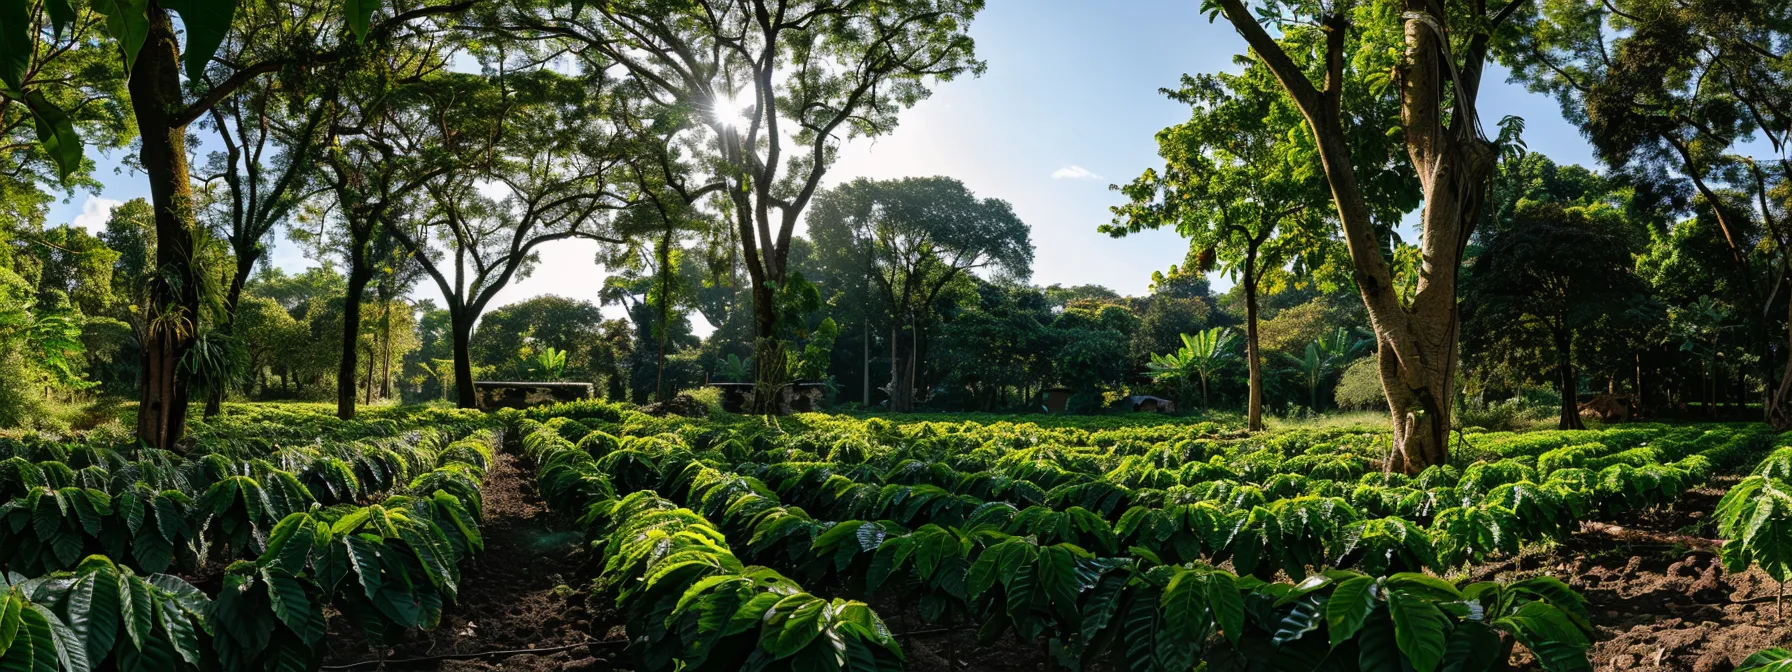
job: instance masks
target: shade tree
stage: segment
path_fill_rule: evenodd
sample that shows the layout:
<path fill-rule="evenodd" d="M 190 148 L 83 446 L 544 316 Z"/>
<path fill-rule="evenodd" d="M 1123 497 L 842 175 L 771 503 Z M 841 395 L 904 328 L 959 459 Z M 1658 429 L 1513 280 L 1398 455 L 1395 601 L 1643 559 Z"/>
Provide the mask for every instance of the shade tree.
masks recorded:
<path fill-rule="evenodd" d="M 1119 390 L 1136 370 L 1127 345 L 1139 323 L 1131 310 L 1119 305 L 1107 304 L 1090 307 L 1073 306 L 1057 313 L 1045 330 L 1045 341 L 1050 359 L 1049 382 L 1067 387 L 1072 391 L 1072 411 L 1085 412 L 1098 409 L 1107 392 Z"/>
<path fill-rule="evenodd" d="M 1038 288 L 1011 281 L 986 281 L 973 278 L 974 291 L 962 300 L 944 306 L 937 345 L 931 352 L 930 361 L 938 371 L 934 376 L 952 399 L 944 399 L 968 410 L 992 411 L 1035 404 L 1040 393 L 1050 381 L 1056 344 L 1047 329 L 1054 319 L 1050 302 Z"/>
<path fill-rule="evenodd" d="M 243 288 L 267 253 L 270 234 L 301 211 L 306 200 L 324 187 L 315 168 L 318 154 L 313 148 L 330 135 L 324 124 L 330 105 L 317 99 L 331 96 L 309 94 L 301 89 L 311 84 L 294 71 L 290 77 L 259 79 L 213 107 L 200 123 L 219 137 L 224 151 L 210 153 L 200 170 L 206 196 L 201 219 L 229 244 L 235 266 L 226 292 L 226 327 L 232 324 Z"/>
<path fill-rule="evenodd" d="M 1260 346 L 1258 293 L 1266 271 L 1279 268 L 1302 253 L 1323 254 L 1326 236 L 1324 181 L 1313 160 L 1311 142 L 1293 142 L 1302 119 L 1268 71 L 1248 58 L 1239 58 L 1244 74 L 1218 73 L 1184 77 L 1180 90 L 1164 90 L 1166 95 L 1193 108 L 1191 120 L 1158 132 L 1159 153 L 1166 163 L 1161 171 L 1152 168 L 1125 186 L 1115 186 L 1129 201 L 1112 209 L 1115 221 L 1099 228 L 1116 237 L 1164 227 L 1173 228 L 1189 242 L 1199 272 L 1210 271 L 1216 263 L 1238 279 L 1245 295 L 1245 354 L 1248 372 L 1247 430 L 1261 431 L 1264 384 L 1263 359 Z"/>
<path fill-rule="evenodd" d="M 1488 230 L 1480 237 L 1481 247 L 1464 286 L 1464 327 L 1473 343 L 1486 348 L 1513 347 L 1535 334 L 1549 353 L 1562 399 L 1558 424 L 1561 429 L 1582 428 L 1575 396 L 1579 384 L 1575 353 L 1576 339 L 1590 340 L 1595 334 L 1594 328 L 1609 318 L 1638 319 L 1649 310 L 1647 286 L 1635 274 L 1631 253 L 1636 247 L 1624 229 L 1623 219 L 1613 210 L 1526 200 L 1519 205 L 1508 225 Z"/>
<path fill-rule="evenodd" d="M 390 233 L 411 253 L 440 292 L 450 316 L 458 405 L 471 408 L 475 403 L 469 342 L 475 323 L 495 297 L 514 279 L 527 276 L 539 262 L 538 247 L 551 242 L 578 239 L 621 245 L 611 226 L 611 212 L 631 206 L 614 181 L 626 146 L 616 127 L 604 119 L 601 92 L 590 90 L 579 80 L 540 70 L 489 75 L 438 72 L 402 92 L 403 102 L 393 106 L 394 129 L 444 128 L 457 130 L 449 137 L 474 139 L 483 162 L 434 175 L 420 193 L 417 206 L 401 213 Z"/>
<path fill-rule="evenodd" d="M 433 37 L 411 41 L 401 49 L 387 41 L 359 57 L 334 65 L 328 99 L 315 103 L 323 110 L 318 118 L 276 129 L 286 145 L 312 154 L 293 158 L 317 167 L 318 198 L 309 212 L 292 220 L 288 235 L 313 255 L 340 263 L 345 271 L 341 331 L 336 335 L 342 355 L 337 367 L 337 415 L 351 419 L 356 411 L 363 301 L 368 287 L 380 276 L 401 272 L 412 259 L 393 231 L 401 210 L 418 207 L 420 193 L 430 181 L 456 168 L 477 163 L 478 140 L 452 133 L 450 127 L 418 123 L 414 91 L 428 86 L 425 80 L 445 66 L 446 47 Z"/>
<path fill-rule="evenodd" d="M 627 94 L 615 97 L 608 117 L 626 140 L 617 172 L 618 189 L 630 206 L 617 211 L 609 226 L 611 233 L 621 243 L 600 247 L 599 263 L 619 274 L 606 281 L 606 302 L 623 298 L 626 288 L 650 277 L 641 299 L 651 310 L 640 313 L 641 317 L 653 316 L 644 343 L 653 343 L 654 363 L 653 400 L 664 401 L 672 391 L 667 387 L 665 372 L 673 340 L 674 312 L 682 312 L 698 304 L 697 289 L 706 285 L 723 288 L 721 294 L 731 300 L 732 270 L 721 266 L 737 258 L 731 247 L 717 251 L 717 232 L 728 230 L 726 221 L 708 201 L 722 201 L 697 173 L 689 157 L 697 152 L 687 131 L 698 123 L 695 117 L 679 109 L 652 105 L 635 90 Z M 695 281 L 686 270 L 685 239 L 696 238 L 697 252 L 711 257 L 705 265 L 714 271 Z M 688 318 L 681 313 L 677 318 L 689 332 Z M 624 291 L 623 295 L 611 295 L 612 289 Z"/>
<path fill-rule="evenodd" d="M 1711 224 L 1730 278 L 1744 293 L 1735 300 L 1754 306 L 1746 330 L 1762 381 L 1764 418 L 1780 427 L 1792 426 L 1792 359 L 1776 374 L 1775 330 L 1792 333 L 1792 319 L 1766 318 L 1785 312 L 1771 307 L 1782 300 L 1777 278 L 1792 269 L 1792 233 L 1770 197 L 1776 183 L 1792 178 L 1792 65 L 1785 51 L 1792 35 L 1785 3 L 1766 0 L 1691 5 L 1647 0 L 1612 0 L 1600 3 L 1544 3 L 1536 13 L 1523 15 L 1525 29 L 1512 35 L 1514 75 L 1533 89 L 1556 96 L 1566 117 L 1584 132 L 1602 163 L 1614 171 L 1664 183 L 1689 182 L 1697 198 L 1691 205 Z"/>
<path fill-rule="evenodd" d="M 547 294 L 492 309 L 481 318 L 470 342 L 471 354 L 477 365 L 492 367 L 495 375 L 514 378 L 523 374 L 522 360 L 534 358 L 541 350 L 552 348 L 566 353 L 564 375 L 571 379 L 602 384 L 593 366 L 594 351 L 603 337 L 602 329 L 605 319 L 600 308 L 588 301 Z M 444 347 L 436 355 L 443 359 L 451 359 L 451 353 Z M 433 339 L 447 339 L 446 333 L 437 333 Z M 431 326 L 432 334 L 439 328 Z"/>
<path fill-rule="evenodd" d="M 1492 138 L 1476 104 L 1496 36 L 1528 2 L 1521 0 L 1490 6 L 1483 0 L 1429 3 L 1382 0 L 1361 3 L 1287 2 L 1248 3 L 1244 0 L 1207 0 L 1202 7 L 1211 17 L 1224 17 L 1244 39 L 1254 60 L 1267 68 L 1298 110 L 1312 136 L 1348 251 L 1352 279 L 1369 312 L 1394 429 L 1388 468 L 1410 474 L 1447 461 L 1450 418 L 1458 357 L 1457 278 L 1463 254 L 1478 218 L 1501 145 L 1510 144 L 1510 124 Z M 1396 216 L 1420 204 L 1420 241 L 1412 255 L 1419 272 L 1408 292 L 1399 287 L 1385 235 Z"/>
<path fill-rule="evenodd" d="M 700 112 L 701 125 L 693 127 L 707 189 L 726 197 L 753 298 L 756 362 L 784 359 L 775 335 L 784 316 L 776 314 L 776 294 L 789 276 L 792 237 L 845 140 L 886 135 L 896 126 L 898 113 L 927 96 L 931 84 L 982 70 L 965 29 L 983 4 L 978 0 L 904 0 L 896 3 L 855 0 L 698 0 L 670 5 L 652 0 L 596 3 L 553 0 L 517 0 L 497 4 L 481 19 L 484 29 L 536 41 L 552 54 L 573 57 L 588 73 L 609 73 L 634 81 L 655 103 Z M 777 391 L 767 388 L 754 395 L 755 411 L 773 412 Z M 774 367 L 766 366 L 765 387 L 778 388 Z"/>
<path fill-rule="evenodd" d="M 278 11 L 239 11 L 235 0 L 198 1 L 100 4 L 112 52 L 129 74 L 127 96 L 139 135 L 138 165 L 146 176 L 156 215 L 156 260 L 144 353 L 143 384 L 137 427 L 139 438 L 157 447 L 173 448 L 184 432 L 189 384 L 181 366 L 200 331 L 202 278 L 198 271 L 197 246 L 204 238 L 195 231 L 194 200 L 186 147 L 187 129 L 214 106 L 256 78 L 284 68 L 304 68 L 336 57 L 319 51 L 320 41 L 247 40 L 244 50 L 219 59 L 212 58 L 229 34 L 266 28 L 309 19 L 314 14 Z M 65 175 L 81 160 L 81 139 L 64 111 L 49 109 L 39 87 L 27 87 L 24 75 L 38 41 L 24 19 L 10 9 L 3 27 L 9 38 L 0 42 L 0 80 L 30 103 L 38 120 L 39 141 Z M 369 25 L 373 3 L 364 4 L 365 11 L 327 13 L 339 33 L 354 33 L 357 39 L 417 17 L 453 12 L 472 4 L 409 6 L 378 26 Z M 42 9 L 50 18 L 54 40 L 78 15 L 66 0 L 48 0 Z M 182 31 L 175 31 L 175 13 L 180 15 Z"/>
<path fill-rule="evenodd" d="M 861 178 L 826 192 L 818 198 L 809 220 L 809 231 L 820 257 L 843 256 L 832 264 L 837 267 L 849 266 L 861 258 L 868 257 L 872 292 L 883 312 L 880 318 L 890 337 L 890 409 L 901 413 L 913 409 L 922 336 L 934 316 L 936 302 L 948 285 L 978 271 L 1023 280 L 1030 275 L 1033 252 L 1029 229 L 1003 200 L 976 197 L 960 182 L 952 178 L 936 177 L 877 181 Z"/>
<path fill-rule="evenodd" d="M 139 137 L 138 167 L 145 173 L 156 214 L 156 261 L 151 281 L 137 434 L 155 447 L 173 448 L 184 433 L 189 383 L 181 365 L 200 332 L 202 291 L 197 245 L 205 238 L 195 231 L 195 204 L 186 149 L 187 129 L 217 104 L 257 78 L 284 68 L 305 68 L 336 57 L 319 50 L 326 41 L 246 40 L 243 50 L 213 59 L 227 36 L 327 16 L 339 34 L 353 33 L 358 39 L 418 17 L 453 12 L 472 3 L 408 6 L 377 26 L 369 23 L 374 3 L 359 4 L 354 12 L 281 12 L 286 3 L 273 3 L 271 11 L 240 11 L 235 0 L 100 4 L 109 50 L 129 76 L 126 90 Z M 40 86 L 31 86 L 25 75 L 44 34 L 16 10 L 26 10 L 25 2 L 12 4 L 0 26 L 8 38 L 0 41 L 0 76 L 7 88 L 28 102 L 37 120 L 38 141 L 65 176 L 80 166 L 82 141 L 65 110 L 55 109 Z M 51 19 L 51 40 L 59 40 L 80 15 L 67 0 L 47 0 L 40 10 Z M 181 31 L 175 31 L 175 14 L 179 14 Z"/>
<path fill-rule="evenodd" d="M 92 177 L 93 161 L 80 150 L 83 143 L 107 149 L 125 146 L 135 135 L 126 88 L 128 72 L 107 36 L 106 16 L 97 3 L 48 0 L 10 3 L 0 24 L 7 45 L 0 77 L 0 132 L 6 139 L 0 154 L 0 189 L 13 224 L 42 224 L 55 190 L 96 189 L 99 183 Z"/>

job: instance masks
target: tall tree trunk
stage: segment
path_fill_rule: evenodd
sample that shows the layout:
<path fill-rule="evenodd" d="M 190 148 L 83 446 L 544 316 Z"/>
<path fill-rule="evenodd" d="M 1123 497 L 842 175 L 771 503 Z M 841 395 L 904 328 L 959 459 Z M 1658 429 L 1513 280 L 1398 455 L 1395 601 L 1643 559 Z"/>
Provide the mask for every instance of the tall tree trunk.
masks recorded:
<path fill-rule="evenodd" d="M 1380 376 L 1390 409 L 1394 440 L 1387 468 L 1412 474 L 1447 461 L 1451 405 L 1458 346 L 1456 287 L 1464 249 L 1473 230 L 1496 159 L 1495 147 L 1476 132 L 1475 101 L 1488 50 L 1485 41 L 1470 41 L 1460 55 L 1461 67 L 1445 59 L 1450 50 L 1439 35 L 1451 20 L 1436 3 L 1407 0 L 1403 52 L 1396 75 L 1401 97 L 1401 123 L 1408 156 L 1419 179 L 1422 204 L 1421 267 L 1416 291 L 1408 302 L 1397 287 L 1381 245 L 1373 212 L 1358 177 L 1342 119 L 1346 48 L 1351 27 L 1347 15 L 1335 12 L 1322 18 L 1325 41 L 1323 88 L 1310 79 L 1306 68 L 1294 61 L 1241 0 L 1217 0 L 1222 10 L 1300 109 L 1314 138 L 1351 257 L 1355 283 L 1366 305 L 1376 337 Z"/>
<path fill-rule="evenodd" d="M 863 331 L 862 360 L 863 371 L 862 392 L 862 405 L 868 409 L 871 405 L 871 371 L 869 355 L 872 333 L 872 326 L 867 318 Z"/>
<path fill-rule="evenodd" d="M 473 320 L 463 315 L 464 309 L 452 311 L 451 317 L 452 343 L 456 383 L 457 405 L 461 408 L 475 408 L 477 403 L 470 357 L 470 337 L 473 325 Z"/>
<path fill-rule="evenodd" d="M 1771 397 L 1767 411 L 1769 420 L 1775 428 L 1782 429 L 1792 428 L 1792 293 L 1788 293 L 1787 312 L 1788 336 L 1788 355 L 1785 368 Z"/>
<path fill-rule="evenodd" d="M 382 331 L 380 363 L 381 369 L 380 382 L 380 398 L 389 399 L 393 397 L 391 368 L 392 354 L 391 344 L 393 335 L 391 320 L 391 312 L 393 308 L 393 301 L 389 298 L 382 298 Z"/>
<path fill-rule="evenodd" d="M 671 230 L 669 226 L 664 232 L 657 251 L 661 281 L 659 313 L 655 392 L 655 401 L 663 401 L 667 398 L 664 382 L 667 343 L 669 335 L 670 290 L 670 240 Z"/>
<path fill-rule="evenodd" d="M 374 399 L 374 391 L 376 380 L 374 368 L 377 355 L 371 346 L 369 349 L 365 375 L 366 380 L 366 384 L 364 392 L 364 404 L 372 406 Z"/>
<path fill-rule="evenodd" d="M 140 159 L 148 179 L 155 210 L 156 254 L 156 279 L 152 282 L 149 326 L 144 343 L 143 375 L 137 429 L 138 437 L 152 447 L 171 450 L 184 435 L 189 394 L 187 377 L 181 373 L 181 361 L 191 346 L 199 321 L 199 280 L 193 269 L 193 206 L 185 146 L 186 128 L 172 117 L 183 103 L 179 79 L 180 56 L 178 43 L 168 12 L 152 1 L 148 9 L 148 35 L 133 66 L 128 85 L 133 111 L 141 134 Z"/>
<path fill-rule="evenodd" d="M 890 341 L 890 381 L 888 385 L 889 410 L 893 412 L 901 412 L 906 410 L 906 404 L 903 398 L 903 392 L 906 388 L 904 379 L 907 369 L 906 364 L 899 355 L 901 339 L 896 327 L 892 325 Z"/>
<path fill-rule="evenodd" d="M 1246 308 L 1246 345 L 1249 375 L 1249 390 L 1247 410 L 1247 430 L 1252 432 L 1263 431 L 1262 410 L 1263 376 L 1259 340 L 1259 312 L 1257 298 L 1257 280 L 1255 272 L 1256 248 L 1254 244 L 1247 252 L 1243 282 Z"/>
<path fill-rule="evenodd" d="M 872 294 L 872 279 L 875 268 L 872 249 L 868 240 L 864 246 L 866 254 L 865 259 L 865 273 L 863 277 L 863 289 L 866 299 L 866 304 L 861 308 L 865 311 L 864 336 L 864 343 L 862 348 L 863 384 L 863 404 L 866 408 L 870 408 L 871 394 L 871 372 L 869 352 L 873 338 L 873 325 L 870 316 L 870 302 Z M 1792 381 L 1792 374 L 1787 378 Z"/>
<path fill-rule="evenodd" d="M 247 250 L 238 249 L 235 254 L 236 264 L 226 294 L 224 307 L 227 324 L 234 325 L 238 305 L 247 282 L 253 271 L 254 266 L 258 261 L 261 254 L 258 247 L 252 246 Z"/>
<path fill-rule="evenodd" d="M 896 327 L 892 325 L 891 345 L 890 411 L 906 413 L 912 410 L 913 381 L 911 377 L 912 371 L 909 360 L 913 355 L 912 351 L 904 353 L 903 340 Z"/>
<path fill-rule="evenodd" d="M 911 323 L 910 334 L 910 351 L 908 359 L 909 372 L 907 382 L 907 400 L 910 410 L 913 410 L 916 400 L 915 390 L 920 388 L 919 379 L 919 362 L 923 353 L 919 347 L 918 336 L 922 326 L 918 323 Z"/>
<path fill-rule="evenodd" d="M 752 400 L 747 410 L 751 413 L 762 415 L 777 415 L 783 412 L 781 401 L 784 389 L 789 383 L 784 358 L 784 348 L 776 334 L 775 298 L 768 281 L 757 282 L 753 289 L 755 326 L 754 359 L 754 391 Z"/>
<path fill-rule="evenodd" d="M 1408 13 L 1424 13 L 1431 21 L 1412 19 L 1405 23 L 1406 48 L 1401 76 L 1403 94 L 1402 115 L 1409 157 L 1420 179 L 1423 202 L 1422 264 L 1418 289 L 1408 309 L 1402 306 L 1395 286 L 1361 287 L 1366 294 L 1380 295 L 1368 303 L 1378 337 L 1382 379 L 1389 398 L 1396 448 L 1391 467 L 1411 474 L 1447 462 L 1455 372 L 1459 347 L 1459 320 L 1456 288 L 1464 251 L 1481 210 L 1497 156 L 1491 143 L 1472 135 L 1475 101 L 1455 99 L 1454 125 L 1444 122 L 1443 104 L 1450 90 L 1459 87 L 1476 96 L 1485 54 L 1469 54 L 1472 81 L 1452 84 L 1443 55 L 1449 51 L 1434 28 L 1449 19 L 1431 15 L 1439 9 L 1420 0 L 1407 0 Z"/>
<path fill-rule="evenodd" d="M 341 359 L 339 363 L 337 387 L 338 417 L 345 420 L 352 419 L 356 412 L 356 402 L 359 348 L 359 331 L 361 320 L 362 295 L 371 278 L 371 271 L 362 264 L 359 253 L 352 253 L 351 265 L 343 307 L 343 331 L 341 335 Z"/>
<path fill-rule="evenodd" d="M 1571 331 L 1564 328 L 1554 329 L 1554 339 L 1557 357 L 1558 385 L 1561 392 L 1561 404 L 1558 430 L 1585 429 L 1578 412 L 1577 394 L 1578 382 L 1573 364 L 1572 353 L 1573 337 Z"/>

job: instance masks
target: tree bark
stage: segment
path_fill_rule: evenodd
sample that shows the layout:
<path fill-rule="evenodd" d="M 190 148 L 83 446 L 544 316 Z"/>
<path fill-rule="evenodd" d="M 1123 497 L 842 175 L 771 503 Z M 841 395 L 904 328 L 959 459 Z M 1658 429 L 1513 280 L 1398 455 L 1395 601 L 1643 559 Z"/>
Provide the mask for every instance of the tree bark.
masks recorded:
<path fill-rule="evenodd" d="M 361 319 L 361 299 L 373 273 L 360 263 L 360 254 L 352 257 L 343 308 L 343 328 L 337 386 L 338 418 L 345 420 L 355 418 L 356 406 L 359 347 L 359 331 Z"/>
<path fill-rule="evenodd" d="M 1377 236 L 1374 217 L 1356 173 L 1342 119 L 1348 16 L 1337 12 L 1322 18 L 1325 40 L 1324 83 L 1320 89 L 1239 0 L 1217 0 L 1225 14 L 1300 109 L 1314 138 L 1351 255 L 1355 283 L 1366 305 L 1376 338 L 1380 377 L 1389 403 L 1394 440 L 1387 468 L 1409 474 L 1447 462 L 1451 404 L 1458 347 L 1456 287 L 1464 249 L 1475 224 L 1496 158 L 1494 147 L 1476 132 L 1475 98 L 1486 55 L 1486 43 L 1471 41 L 1462 60 L 1462 77 L 1454 77 L 1446 57 L 1449 47 L 1437 34 L 1450 20 L 1436 3 L 1406 0 L 1405 49 L 1397 74 L 1401 98 L 1401 123 L 1410 161 L 1420 180 L 1422 203 L 1421 267 L 1416 292 L 1408 303 L 1399 292 Z M 1446 99 L 1455 109 L 1445 110 Z"/>
<path fill-rule="evenodd" d="M 451 316 L 452 343 L 456 382 L 457 406 L 461 408 L 475 408 L 477 404 L 469 348 L 473 320 L 463 315 L 461 311 L 454 311 Z"/>
<path fill-rule="evenodd" d="M 367 405 L 372 405 L 374 400 L 374 390 L 376 381 L 375 374 L 375 360 L 377 356 L 374 351 L 374 348 L 370 347 L 368 354 L 368 360 L 366 365 L 364 399 L 363 403 Z"/>
<path fill-rule="evenodd" d="M 199 279 L 194 272 L 192 197 L 185 149 L 186 127 L 172 116 L 182 104 L 179 76 L 180 58 L 179 45 L 168 12 L 152 1 L 148 9 L 149 33 L 134 63 L 128 86 L 132 107 L 141 134 L 140 159 L 148 179 L 155 210 L 156 272 L 152 283 L 147 334 L 143 346 L 143 374 L 136 435 L 150 446 L 171 450 L 184 435 L 189 394 L 187 377 L 181 373 L 181 362 L 191 346 L 199 320 Z"/>
<path fill-rule="evenodd" d="M 909 358 L 913 357 L 912 346 L 905 354 L 902 336 L 893 325 L 891 341 L 890 411 L 904 413 L 912 411 L 913 391 L 912 369 Z M 910 338 L 911 347 L 913 342 Z"/>
<path fill-rule="evenodd" d="M 666 351 L 669 334 L 670 298 L 669 293 L 671 277 L 670 264 L 670 239 L 672 230 L 669 226 L 665 231 L 658 247 L 658 258 L 661 283 L 659 314 L 658 345 L 655 391 L 655 401 L 665 401 L 664 372 L 666 360 Z"/>
<path fill-rule="evenodd" d="M 755 322 L 754 391 L 752 402 L 748 408 L 749 412 L 761 415 L 776 415 L 782 412 L 779 400 L 787 383 L 783 359 L 784 351 L 776 335 L 775 297 L 771 288 L 771 269 L 758 270 L 758 264 L 748 264 L 755 283 L 752 291 Z M 782 274 L 780 269 L 775 275 L 781 282 Z M 750 229 L 742 235 L 753 235 Z"/>
<path fill-rule="evenodd" d="M 234 325 L 238 305 L 247 281 L 252 274 L 254 266 L 260 258 L 260 250 L 252 245 L 248 250 L 240 249 L 235 251 L 236 263 L 225 298 L 225 314 L 227 324 Z"/>
<path fill-rule="evenodd" d="M 907 387 L 905 377 L 907 366 L 899 354 L 900 346 L 900 336 L 895 326 L 891 328 L 890 360 L 889 409 L 893 412 L 905 412 L 907 408 L 903 392 Z"/>
<path fill-rule="evenodd" d="M 394 302 L 388 297 L 382 296 L 382 334 L 379 361 L 381 369 L 379 393 L 381 399 L 388 399 L 393 397 L 391 368 L 392 352 L 391 343 L 393 335 L 392 331 L 391 316 Z M 382 290 L 382 295 L 386 292 Z"/>
<path fill-rule="evenodd" d="M 1573 334 L 1565 328 L 1556 328 L 1553 335 L 1557 354 L 1558 385 L 1561 393 L 1561 404 L 1558 430 L 1585 429 L 1578 412 L 1577 395 L 1578 382 L 1573 363 L 1572 354 Z"/>
<path fill-rule="evenodd" d="M 868 319 L 863 329 L 862 360 L 863 375 L 862 388 L 862 404 L 865 408 L 870 409 L 871 391 L 871 372 L 869 354 L 872 333 L 870 321 Z"/>
<path fill-rule="evenodd" d="M 1249 376 L 1249 389 L 1247 411 L 1247 430 L 1253 432 L 1263 431 L 1262 409 L 1263 375 L 1259 341 L 1259 312 L 1257 298 L 1258 287 L 1255 269 L 1257 247 L 1253 244 L 1247 252 L 1243 281 L 1246 309 L 1246 346 Z"/>

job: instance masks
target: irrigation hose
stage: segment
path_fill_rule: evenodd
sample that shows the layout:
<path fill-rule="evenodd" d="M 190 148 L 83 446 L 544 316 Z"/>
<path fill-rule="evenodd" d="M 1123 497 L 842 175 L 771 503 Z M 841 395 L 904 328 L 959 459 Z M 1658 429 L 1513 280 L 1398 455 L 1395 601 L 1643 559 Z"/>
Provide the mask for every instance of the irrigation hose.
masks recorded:
<path fill-rule="evenodd" d="M 395 667 L 450 660 L 461 660 L 529 654 L 544 654 L 591 646 L 614 647 L 626 646 L 630 640 L 622 639 L 613 640 L 589 640 L 581 643 L 544 648 L 499 650 L 479 652 L 446 654 L 414 658 L 390 660 L 373 659 L 346 664 L 321 666 L 320 670 L 352 670 L 370 666 L 391 666 Z M 934 635 L 953 631 L 953 628 L 935 628 L 895 634 L 897 638 Z"/>
<path fill-rule="evenodd" d="M 450 660 L 468 660 L 488 657 L 551 653 L 584 647 L 600 646 L 605 647 L 617 647 L 624 646 L 629 642 L 625 638 L 616 640 L 589 640 L 575 644 L 543 648 L 499 650 L 479 652 L 444 654 L 423 657 L 391 660 L 372 659 L 348 664 L 322 666 L 320 670 L 351 670 L 375 666 L 389 666 L 396 667 Z"/>

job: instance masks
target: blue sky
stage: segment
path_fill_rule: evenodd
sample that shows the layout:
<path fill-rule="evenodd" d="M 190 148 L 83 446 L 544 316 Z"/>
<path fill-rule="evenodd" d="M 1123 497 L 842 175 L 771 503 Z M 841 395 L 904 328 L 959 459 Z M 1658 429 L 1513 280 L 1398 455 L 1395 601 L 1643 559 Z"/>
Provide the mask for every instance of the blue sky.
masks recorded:
<path fill-rule="evenodd" d="M 1182 261 L 1187 247 L 1172 231 L 1153 232 L 1117 240 L 1096 232 L 1120 197 L 1107 186 L 1125 182 L 1157 163 L 1154 133 L 1187 117 L 1187 108 L 1164 98 L 1157 89 L 1175 86 L 1182 74 L 1234 68 L 1230 58 L 1244 50 L 1244 41 L 1224 22 L 1210 23 L 1198 12 L 1199 0 L 992 0 L 970 29 L 988 72 L 937 86 L 933 96 L 905 113 L 894 135 L 851 143 L 827 178 L 830 185 L 861 176 L 876 178 L 943 175 L 961 179 L 979 196 L 1006 199 L 1032 228 L 1036 252 L 1033 280 L 1040 284 L 1101 284 L 1126 294 L 1144 293 L 1151 273 Z M 1526 118 L 1528 147 L 1564 163 L 1593 164 L 1589 145 L 1561 116 L 1556 102 L 1505 82 L 1504 70 L 1492 72 L 1482 94 L 1482 117 L 1493 121 L 1511 113 Z M 542 251 L 543 263 L 534 275 L 505 289 L 493 306 L 549 293 L 594 301 L 605 272 L 594 263 L 592 243 L 568 242 Z M 141 175 L 114 174 L 117 158 L 101 159 L 102 193 L 76 195 L 52 210 L 50 222 L 101 226 L 109 205 L 148 194 Z M 282 238 L 272 260 L 289 271 L 312 264 Z M 424 286 L 419 294 L 434 295 L 433 287 Z M 1216 277 L 1216 288 L 1231 285 Z"/>

